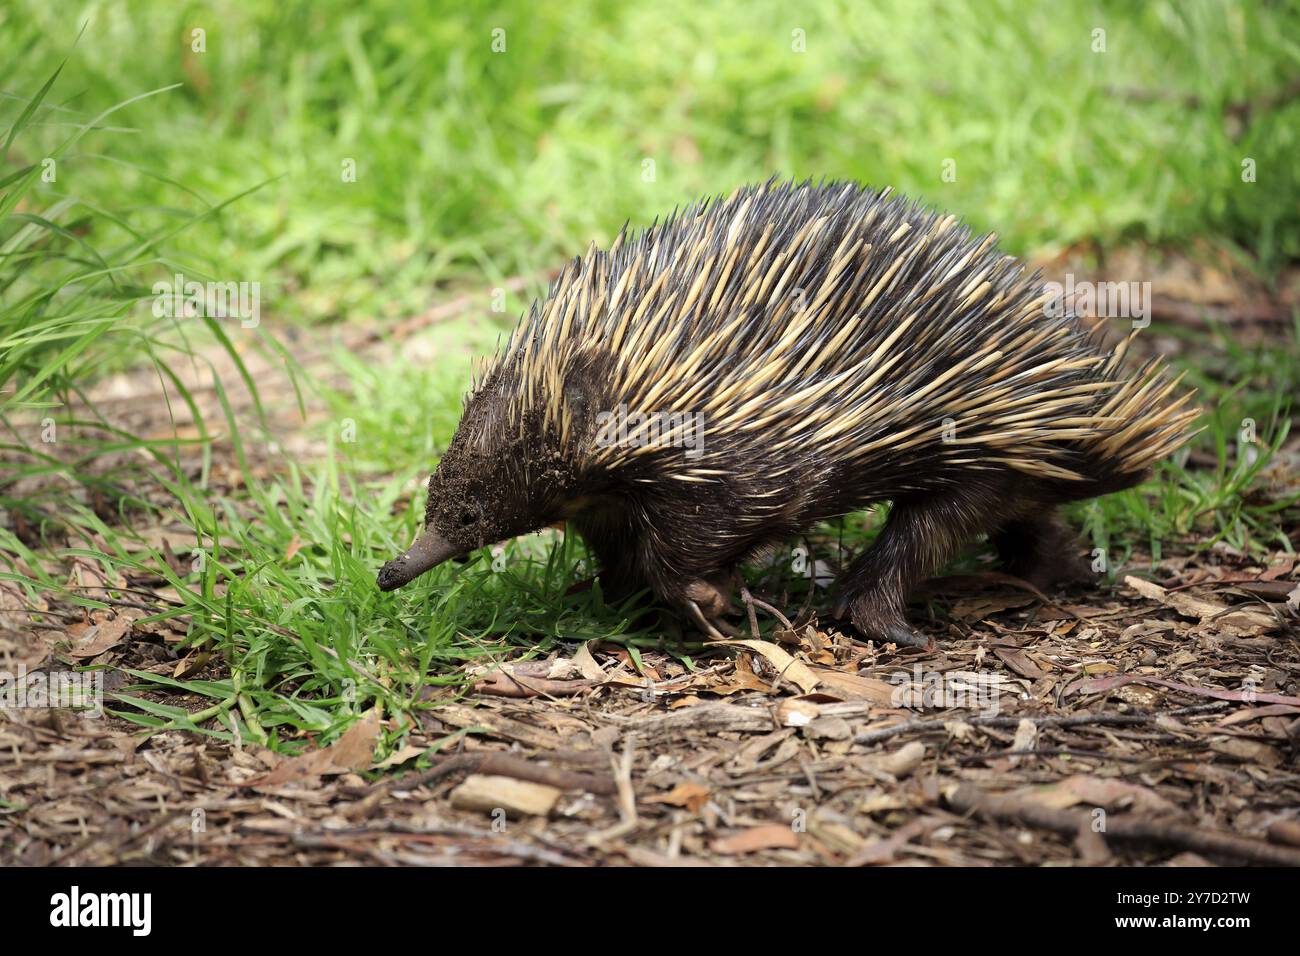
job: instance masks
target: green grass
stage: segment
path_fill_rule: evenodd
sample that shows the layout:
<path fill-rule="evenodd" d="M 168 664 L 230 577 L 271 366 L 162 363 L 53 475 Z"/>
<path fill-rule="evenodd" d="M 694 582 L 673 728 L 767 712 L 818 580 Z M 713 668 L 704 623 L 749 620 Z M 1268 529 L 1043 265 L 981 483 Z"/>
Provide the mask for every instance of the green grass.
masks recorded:
<path fill-rule="evenodd" d="M 609 240 L 625 220 L 646 221 L 691 198 L 771 176 L 841 177 L 894 186 L 998 232 L 1013 253 L 1093 239 L 1172 241 L 1208 234 L 1245 248 L 1266 269 L 1300 253 L 1297 165 L 1300 101 L 1258 116 L 1234 143 L 1222 119 L 1224 104 L 1272 94 L 1298 72 L 1300 16 L 1292 5 L 1217 2 L 1111 3 L 819 3 L 791 15 L 786 4 L 589 2 L 555 5 L 348 3 L 338 0 L 240 4 L 99 3 L 87 9 L 84 35 L 66 7 L 19 0 L 0 11 L 0 62 L 10 63 L 5 92 L 25 98 L 67 57 L 55 103 L 20 158 L 38 159 L 64 126 L 145 91 L 181 84 L 178 89 L 113 115 L 126 132 L 65 157 L 58 183 L 41 187 L 51 198 L 68 191 L 132 213 L 134 223 L 166 222 L 273 178 L 258 194 L 178 239 L 177 253 L 264 285 L 275 306 L 275 320 L 392 318 L 423 307 L 431 284 L 468 276 L 482 285 L 549 267 L 595 240 Z M 1132 101 L 1114 88 L 1153 90 L 1165 98 Z M 1258 182 L 1241 182 L 1242 158 L 1256 161 Z M 506 30 L 506 52 L 491 52 L 494 28 Z M 1094 29 L 1106 29 L 1106 53 L 1092 52 Z M 191 51 L 194 29 L 205 29 L 206 52 Z M 345 159 L 357 161 L 356 182 L 342 181 Z M 804 30 L 806 53 L 791 50 L 795 29 Z M 946 159 L 956 161 L 956 181 L 942 178 Z M 655 162 L 654 182 L 642 178 L 646 158 Z"/>
<path fill-rule="evenodd" d="M 1261 111 L 1239 131 L 1224 122 L 1225 105 L 1272 94 L 1300 71 L 1300 14 L 1287 4 L 822 3 L 791 16 L 778 3 L 497 5 L 313 2 L 185 5 L 109 2 L 88 6 L 84 27 L 66 8 L 19 0 L 0 9 L 0 131 L 4 133 L 0 189 L 0 507 L 37 529 L 39 543 L 0 522 L 0 576 L 45 593 L 58 592 L 66 559 L 77 554 L 115 574 L 175 589 L 164 614 L 188 621 L 186 649 L 212 665 L 179 686 L 143 671 L 123 715 L 146 727 L 189 727 L 291 750 L 331 739 L 375 703 L 396 720 L 395 743 L 432 688 L 454 693 L 468 663 L 600 637 L 636 650 L 663 644 L 663 631 L 572 585 L 588 576 L 580 543 L 548 533 L 437 571 L 394 595 L 375 590 L 374 569 L 413 538 L 422 512 L 419 485 L 454 429 L 468 365 L 528 302 L 514 295 L 496 321 L 448 326 L 435 361 L 399 357 L 383 369 L 341 350 L 333 363 L 346 384 L 299 383 L 328 415 L 305 425 L 327 453 L 265 473 L 241 465 L 243 489 L 229 494 L 212 478 L 214 459 L 268 438 L 225 421 L 203 421 L 194 436 L 145 441 L 98 415 L 77 423 L 67 405 L 106 373 L 144 365 L 156 371 L 161 401 L 195 407 L 179 369 L 211 351 L 270 350 L 294 370 L 293 328 L 384 323 L 415 313 L 453 289 L 484 295 L 513 275 L 535 273 L 695 197 L 775 175 L 885 182 L 998 233 L 1013 253 L 1142 242 L 1176 247 L 1209 241 L 1270 282 L 1300 255 L 1300 101 Z M 1249 552 L 1293 547 L 1297 488 L 1272 486 L 1300 382 L 1300 334 L 1244 348 L 1224 329 L 1190 345 L 1189 375 L 1207 409 L 1195 464 L 1169 463 L 1149 486 L 1074 507 L 1074 522 L 1112 558 L 1221 543 Z M 262 283 L 262 325 L 152 319 L 150 285 L 179 271 L 192 278 Z M 143 529 L 175 521 L 190 529 L 202 566 L 174 571 Z M 862 547 L 874 525 L 855 515 L 816 536 L 823 546 Z M 750 572 L 760 586 L 800 601 L 805 585 L 782 564 Z M 74 454 L 50 455 L 39 434 L 47 416 Z M 1260 439 L 1253 462 L 1242 460 L 1236 436 L 1250 418 Z M 68 485 L 111 500 L 111 514 L 80 503 Z M 167 488 L 166 502 L 139 491 L 142 468 Z M 204 454 L 197 474 L 179 466 L 188 442 Z M 677 641 L 670 649 L 693 662 L 699 646 Z M 506 53 L 490 50 L 495 27 L 506 29 Z M 1106 29 L 1106 53 L 1092 51 L 1095 28 Z M 1244 158 L 1255 162 L 1257 182 L 1242 182 Z M 205 51 L 191 50 L 193 29 L 205 29 Z M 792 50 L 792 30 L 804 30 L 806 53 Z"/>

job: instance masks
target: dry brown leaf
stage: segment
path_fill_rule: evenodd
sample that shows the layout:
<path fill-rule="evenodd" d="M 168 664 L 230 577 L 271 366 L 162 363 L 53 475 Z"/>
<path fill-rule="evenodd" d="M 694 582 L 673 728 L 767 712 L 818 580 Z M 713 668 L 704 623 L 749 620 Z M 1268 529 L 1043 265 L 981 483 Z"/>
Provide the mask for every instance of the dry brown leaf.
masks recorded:
<path fill-rule="evenodd" d="M 1044 788 L 1028 788 L 1015 794 L 1054 809 L 1064 809 L 1081 804 L 1113 810 L 1129 806 L 1138 812 L 1157 816 L 1176 815 L 1181 812 L 1176 806 L 1146 787 L 1117 780 L 1105 779 L 1089 775 L 1076 775 Z"/>
<path fill-rule="evenodd" d="M 595 660 L 590 648 L 593 641 L 588 641 L 580 645 L 573 657 L 573 661 L 585 679 L 603 684 L 609 677 Z"/>
<path fill-rule="evenodd" d="M 1007 610 L 1025 607 L 1033 603 L 1038 599 L 1031 595 L 1007 593 L 1002 595 L 994 595 L 957 601 L 953 604 L 950 612 L 953 617 L 966 623 L 973 623 Z"/>
<path fill-rule="evenodd" d="M 1217 722 L 1217 726 L 1226 727 L 1249 722 L 1266 717 L 1295 714 L 1300 714 L 1300 707 L 1282 704 L 1274 704 L 1261 707 L 1242 709 L 1229 714 Z"/>
<path fill-rule="evenodd" d="M 1209 741 L 1210 748 L 1216 752 L 1233 757 L 1247 763 L 1269 767 L 1276 767 L 1280 765 L 1283 758 L 1276 748 L 1258 741 L 1237 737 L 1216 737 Z"/>
<path fill-rule="evenodd" d="M 1089 675 L 1113 673 L 1119 669 L 1113 664 L 1108 662 L 1089 662 L 1081 665 L 1079 669 L 1085 674 Z"/>
<path fill-rule="evenodd" d="M 908 800 L 897 794 L 882 791 L 866 798 L 858 806 L 858 812 L 864 814 L 870 814 L 907 808 L 911 805 Z"/>
<path fill-rule="evenodd" d="M 247 782 L 244 786 L 263 787 L 275 786 L 290 782 L 315 783 L 321 776 L 343 773 L 370 767 L 373 761 L 374 744 L 381 730 L 380 711 L 375 707 L 353 725 L 333 744 L 328 747 L 283 760 L 266 775 Z"/>
<path fill-rule="evenodd" d="M 643 799 L 647 803 L 658 803 L 687 808 L 690 812 L 698 814 L 707 803 L 711 795 L 711 789 L 707 786 L 692 782 L 684 782 L 676 786 L 673 790 L 666 794 Z"/>
<path fill-rule="evenodd" d="M 1269 840 L 1276 843 L 1300 847 L 1300 821 L 1292 820 L 1278 820 L 1269 826 L 1267 833 Z"/>
<path fill-rule="evenodd" d="M 1020 720 L 1011 745 L 1011 751 L 1028 751 L 1035 748 L 1038 736 L 1038 726 L 1031 720 L 1026 718 Z M 1011 756 L 1010 761 L 1012 766 L 1017 766 L 1023 758 L 1019 756 Z"/>
<path fill-rule="evenodd" d="M 193 652 L 177 662 L 172 672 L 173 679 L 182 680 L 188 679 L 201 670 L 211 658 L 212 651 L 208 650 Z"/>
<path fill-rule="evenodd" d="M 712 693 L 724 696 L 739 692 L 752 691 L 769 692 L 771 688 L 770 684 L 759 677 L 755 674 L 750 663 L 750 655 L 742 654 L 737 657 L 734 665 L 730 681 L 703 688 Z"/>
<path fill-rule="evenodd" d="M 69 587 L 75 590 L 82 596 L 99 600 L 114 600 L 118 591 L 125 585 L 125 579 L 120 576 L 110 578 L 93 559 L 78 555 L 73 555 L 70 560 L 72 566 L 69 578 Z"/>
<path fill-rule="evenodd" d="M 661 676 L 655 668 L 647 663 L 644 657 L 638 659 L 633 657 L 624 647 L 615 647 L 610 652 L 620 661 L 622 666 L 632 671 L 644 678 L 648 678 L 655 681 L 662 680 Z"/>
<path fill-rule="evenodd" d="M 807 739 L 825 741 L 849 741 L 853 736 L 853 727 L 844 717 L 830 716 L 821 716 L 809 723 L 803 730 L 803 734 Z"/>
<path fill-rule="evenodd" d="M 858 760 L 859 765 L 869 770 L 885 772 L 899 778 L 909 775 L 924 760 L 926 753 L 926 746 L 918 741 L 911 741 L 899 749 L 890 753 L 865 757 Z M 897 806 L 906 805 L 900 802 Z M 891 803 L 891 807 L 896 805 Z"/>
<path fill-rule="evenodd" d="M 1094 830 L 1088 823 L 1080 826 L 1075 838 L 1074 844 L 1083 862 L 1090 866 L 1102 866 L 1113 858 L 1109 847 L 1101 833 Z"/>
<path fill-rule="evenodd" d="M 759 640 L 734 640 L 723 642 L 729 645 L 745 646 L 756 652 L 766 659 L 783 679 L 794 683 L 805 693 L 809 693 L 819 685 L 819 679 L 807 665 L 797 660 L 776 644 Z"/>
<path fill-rule="evenodd" d="M 973 726 L 961 720 L 944 721 L 944 729 L 956 740 L 963 741 L 971 737 L 974 732 Z"/>
<path fill-rule="evenodd" d="M 517 665 L 503 664 L 488 672 L 472 686 L 476 693 L 512 698 L 551 697 L 564 697 L 580 694 L 591 689 L 592 683 L 586 679 L 566 680 L 556 680 L 519 673 Z"/>
<path fill-rule="evenodd" d="M 95 622 L 81 634 L 77 642 L 67 653 L 71 657 L 84 660 L 95 657 L 120 643 L 130 632 L 132 624 L 140 618 L 145 616 L 145 612 L 133 609 L 122 609 L 111 616 L 104 612 L 95 612 L 93 618 Z"/>
<path fill-rule="evenodd" d="M 942 825 L 943 821 L 937 817 L 924 817 L 913 821 L 899 828 L 889 837 L 872 841 L 861 847 L 848 862 L 848 866 L 876 865 L 891 862 L 900 850 L 913 840 Z"/>
<path fill-rule="evenodd" d="M 1081 681 L 1069 693 L 1097 693 L 1116 689 L 1134 683 L 1146 683 L 1181 691 L 1188 694 L 1216 699 L 1253 703 L 1278 704 L 1300 706 L 1300 698 L 1263 692 L 1247 689 L 1234 691 L 1211 687 L 1203 687 L 1137 674 L 1129 674 Z"/>
<path fill-rule="evenodd" d="M 399 765 L 422 755 L 430 748 L 426 746 L 422 747 L 408 744 L 381 761 L 373 764 L 371 769 L 385 769 Z"/>
<path fill-rule="evenodd" d="M 874 678 L 868 678 L 833 668 L 813 667 L 812 672 L 822 684 L 847 697 L 866 700 L 883 707 L 894 707 L 896 685 Z"/>
<path fill-rule="evenodd" d="M 1132 706 L 1149 710 L 1156 709 L 1164 699 L 1164 695 L 1156 690 L 1138 685 L 1130 684 L 1117 689 L 1115 695 L 1118 699 Z"/>
<path fill-rule="evenodd" d="M 1297 562 L 1297 558 L 1285 557 L 1283 559 L 1272 565 L 1258 576 L 1258 579 L 1262 581 L 1273 581 L 1281 579 L 1289 575 L 1296 566 Z"/>
<path fill-rule="evenodd" d="M 1032 660 L 1023 650 L 993 644 L 992 649 L 997 657 L 1011 670 L 1020 676 L 1033 680 L 1042 679 L 1050 674 Z"/>
<path fill-rule="evenodd" d="M 768 849 L 796 849 L 799 845 L 799 836 L 790 826 L 779 824 L 770 824 L 753 827 L 730 836 L 714 840 L 710 845 L 714 852 L 726 855 L 738 855 Z"/>
<path fill-rule="evenodd" d="M 1202 599 L 1186 593 L 1170 591 L 1146 580 L 1132 576 L 1125 576 L 1125 584 L 1143 596 L 1169 607 L 1185 617 L 1194 618 L 1204 624 L 1212 624 L 1216 630 L 1236 636 L 1251 636 L 1276 629 L 1280 623 L 1272 614 L 1248 608 L 1240 609 Z"/>

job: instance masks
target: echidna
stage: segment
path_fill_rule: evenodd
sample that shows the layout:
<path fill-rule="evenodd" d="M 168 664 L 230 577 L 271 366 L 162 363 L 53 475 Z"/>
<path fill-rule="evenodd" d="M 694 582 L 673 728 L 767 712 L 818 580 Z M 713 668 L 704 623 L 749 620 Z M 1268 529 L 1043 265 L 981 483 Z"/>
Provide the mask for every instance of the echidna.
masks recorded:
<path fill-rule="evenodd" d="M 924 645 L 903 617 L 907 592 L 977 534 L 989 533 L 1009 571 L 1043 585 L 1056 577 L 1065 540 L 1054 506 L 1132 486 L 1159 460 L 1185 441 L 1193 417 L 1156 359 L 1134 374 L 1121 366 L 1128 340 L 1111 352 L 1068 311 L 1054 308 L 1037 275 L 950 216 L 852 183 L 766 183 L 698 204 L 570 262 L 477 379 L 457 430 L 428 485 L 426 529 L 409 550 L 381 568 L 378 587 L 393 590 L 450 557 L 561 521 L 578 530 L 599 559 L 605 593 L 624 594 L 645 588 L 716 637 L 726 624 L 738 563 L 822 520 L 890 500 L 889 517 L 877 540 L 843 574 L 836 611 L 867 637 Z"/>

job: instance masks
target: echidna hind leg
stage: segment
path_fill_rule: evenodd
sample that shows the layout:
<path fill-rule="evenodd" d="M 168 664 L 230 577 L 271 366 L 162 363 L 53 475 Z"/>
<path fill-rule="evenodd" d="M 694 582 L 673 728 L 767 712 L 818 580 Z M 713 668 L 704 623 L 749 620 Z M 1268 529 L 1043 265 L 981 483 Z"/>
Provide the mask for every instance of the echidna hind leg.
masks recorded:
<path fill-rule="evenodd" d="M 1082 583 L 1092 578 L 1086 562 L 1079 557 L 1076 538 L 1073 532 L 1049 506 L 1042 506 L 1030 514 L 1007 521 L 994 531 L 991 538 L 1003 568 L 1008 573 L 1019 577 L 1040 589 L 1046 589 L 1058 583 Z"/>
<path fill-rule="evenodd" d="M 994 517 L 1000 506 L 1000 496 L 979 491 L 963 495 L 914 497 L 894 501 L 887 523 L 874 544 L 853 562 L 840 580 L 841 593 L 833 612 L 836 617 L 848 616 L 859 631 L 868 638 L 909 646 L 927 646 L 929 641 L 909 627 L 905 616 L 906 598 L 916 584 L 943 566 L 971 538 L 997 523 Z"/>

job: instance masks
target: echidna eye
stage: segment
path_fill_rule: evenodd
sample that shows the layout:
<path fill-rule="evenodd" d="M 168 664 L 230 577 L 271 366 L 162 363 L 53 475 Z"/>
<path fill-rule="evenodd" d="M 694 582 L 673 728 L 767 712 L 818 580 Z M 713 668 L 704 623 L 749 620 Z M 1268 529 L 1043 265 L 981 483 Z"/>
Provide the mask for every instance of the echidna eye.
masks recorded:
<path fill-rule="evenodd" d="M 468 526 L 474 524 L 478 519 L 478 515 L 471 511 L 462 512 L 459 519 L 461 526 Z"/>

